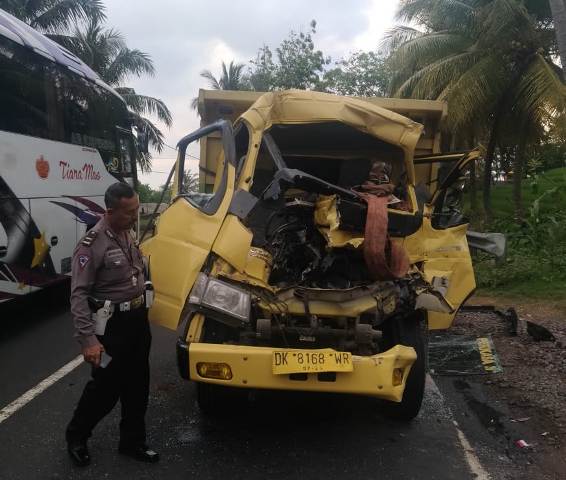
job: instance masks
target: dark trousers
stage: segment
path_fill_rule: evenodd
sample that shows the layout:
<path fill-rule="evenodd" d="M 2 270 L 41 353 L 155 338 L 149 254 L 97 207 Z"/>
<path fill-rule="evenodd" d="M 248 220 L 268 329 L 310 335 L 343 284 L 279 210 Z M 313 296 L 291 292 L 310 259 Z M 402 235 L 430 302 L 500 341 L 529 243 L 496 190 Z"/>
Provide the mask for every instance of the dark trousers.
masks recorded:
<path fill-rule="evenodd" d="M 85 387 L 72 419 L 67 428 L 66 437 L 68 442 L 79 442 L 86 441 L 99 421 L 110 412 L 119 399 L 121 403 L 120 446 L 144 444 L 146 439 L 145 424 L 145 414 L 147 409 L 149 389 L 149 354 L 151 342 L 151 335 L 145 307 L 127 312 L 115 312 L 108 321 L 104 335 L 99 338 L 106 352 L 112 359 L 106 367 L 92 368 L 92 378 Z"/>

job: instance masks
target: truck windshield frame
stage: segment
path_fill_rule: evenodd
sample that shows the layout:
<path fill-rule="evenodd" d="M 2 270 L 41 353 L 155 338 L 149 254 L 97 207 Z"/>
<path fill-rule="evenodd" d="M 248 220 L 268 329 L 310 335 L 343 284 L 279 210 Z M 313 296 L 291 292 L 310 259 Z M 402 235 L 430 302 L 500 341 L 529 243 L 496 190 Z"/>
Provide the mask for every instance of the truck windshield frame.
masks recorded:
<path fill-rule="evenodd" d="M 228 182 L 228 163 L 236 168 L 236 160 L 235 145 L 232 127 L 228 121 L 224 120 L 219 121 L 201 128 L 182 138 L 177 144 L 178 152 L 178 166 L 177 170 L 178 196 L 185 198 L 192 205 L 204 213 L 211 216 L 215 214 L 220 206 L 227 190 Z M 196 194 L 185 191 L 184 178 L 184 174 L 185 158 L 187 149 L 190 144 L 207 136 L 215 132 L 221 133 L 224 158 L 222 176 L 217 190 L 209 197 L 203 198 L 203 194 Z M 195 198 L 191 198 L 194 194 Z"/>

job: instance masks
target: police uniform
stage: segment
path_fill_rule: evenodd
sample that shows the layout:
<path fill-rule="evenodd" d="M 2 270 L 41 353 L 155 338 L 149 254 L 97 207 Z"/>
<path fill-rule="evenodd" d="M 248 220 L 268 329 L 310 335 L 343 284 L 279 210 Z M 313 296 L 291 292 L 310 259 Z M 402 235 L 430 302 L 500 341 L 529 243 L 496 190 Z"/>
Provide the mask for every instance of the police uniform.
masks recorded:
<path fill-rule="evenodd" d="M 99 341 L 104 347 L 105 353 L 111 357 L 109 364 L 92 369 L 92 379 L 87 383 L 66 433 L 68 443 L 85 442 L 98 422 L 113 409 L 119 399 L 121 403 L 122 415 L 120 426 L 120 448 L 128 448 L 145 444 L 145 415 L 148 401 L 149 383 L 149 356 L 151 337 L 144 297 L 144 286 L 145 280 L 143 258 L 129 232 L 118 234 L 111 229 L 105 216 L 81 240 L 73 253 L 71 291 L 71 311 L 76 331 L 75 335 L 82 347 L 95 346 Z M 108 314 L 104 320 L 104 311 Z"/>

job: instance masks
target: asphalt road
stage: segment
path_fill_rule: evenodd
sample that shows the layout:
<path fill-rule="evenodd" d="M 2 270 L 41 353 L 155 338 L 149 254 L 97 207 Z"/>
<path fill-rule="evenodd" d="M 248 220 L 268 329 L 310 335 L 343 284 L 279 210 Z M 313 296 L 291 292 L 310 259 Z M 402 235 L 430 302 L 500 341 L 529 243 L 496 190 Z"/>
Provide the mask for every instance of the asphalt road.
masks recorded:
<path fill-rule="evenodd" d="M 98 426 L 89 444 L 94 463 L 85 469 L 75 469 L 66 456 L 64 430 L 89 374 L 89 366 L 82 364 L 52 385 L 0 424 L 0 479 L 188 479 L 296 479 L 436 479 L 513 478 L 499 473 L 506 468 L 499 451 L 502 447 L 484 433 L 474 414 L 465 415 L 466 404 L 458 401 L 458 391 L 448 381 L 439 388 L 429 380 L 425 404 L 419 417 L 409 424 L 394 423 L 380 416 L 378 404 L 370 399 L 338 396 L 294 394 L 258 394 L 243 411 L 240 407 L 219 418 L 207 418 L 200 413 L 196 404 L 194 386 L 178 377 L 174 356 L 174 333 L 158 327 L 153 327 L 152 370 L 148 430 L 151 446 L 161 453 L 161 463 L 154 465 L 141 464 L 117 454 L 119 407 Z M 78 347 L 72 336 L 72 327 L 68 309 L 55 295 L 44 295 L 16 305 L 0 305 L 0 410 L 79 355 Z M 470 419 L 460 432 L 454 423 L 455 415 Z"/>

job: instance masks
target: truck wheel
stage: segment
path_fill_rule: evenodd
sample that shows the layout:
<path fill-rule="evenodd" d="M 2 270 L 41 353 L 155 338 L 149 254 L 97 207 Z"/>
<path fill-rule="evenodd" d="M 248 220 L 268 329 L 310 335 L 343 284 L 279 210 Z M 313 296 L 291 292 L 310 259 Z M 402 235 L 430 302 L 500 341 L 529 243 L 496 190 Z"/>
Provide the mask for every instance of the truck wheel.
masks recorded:
<path fill-rule="evenodd" d="M 390 348 L 398 344 L 413 347 L 417 354 L 417 358 L 412 366 L 408 377 L 402 401 L 398 403 L 394 402 L 386 402 L 384 413 L 390 418 L 401 421 L 409 421 L 416 417 L 419 413 L 424 395 L 427 365 L 427 352 L 425 338 L 426 326 L 421 314 L 413 316 L 391 321 L 384 326 L 383 335 L 385 348 Z"/>

